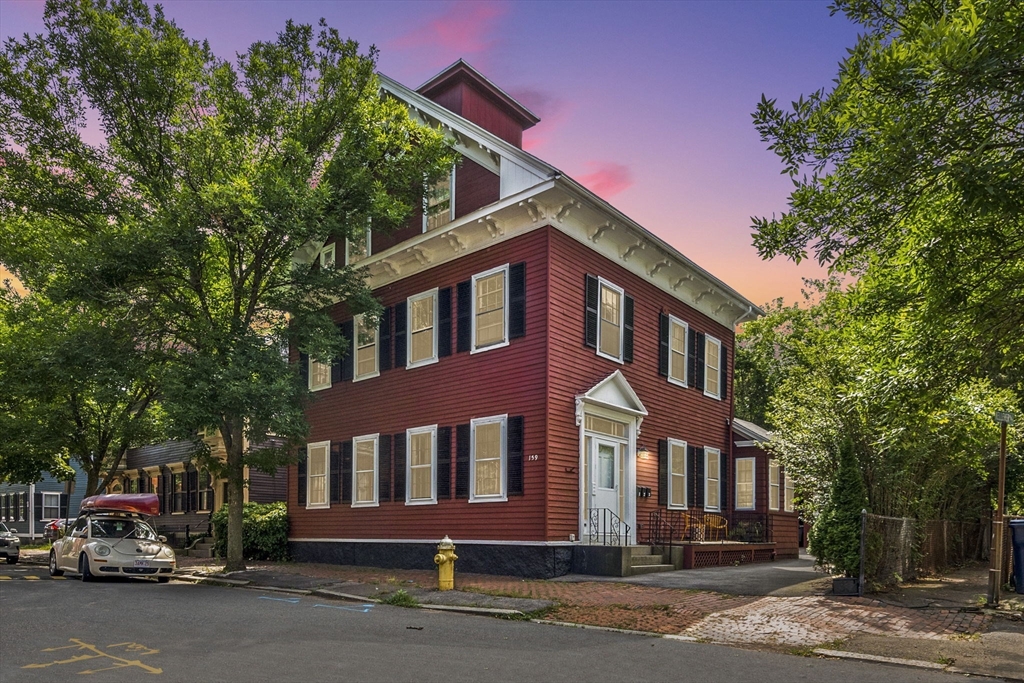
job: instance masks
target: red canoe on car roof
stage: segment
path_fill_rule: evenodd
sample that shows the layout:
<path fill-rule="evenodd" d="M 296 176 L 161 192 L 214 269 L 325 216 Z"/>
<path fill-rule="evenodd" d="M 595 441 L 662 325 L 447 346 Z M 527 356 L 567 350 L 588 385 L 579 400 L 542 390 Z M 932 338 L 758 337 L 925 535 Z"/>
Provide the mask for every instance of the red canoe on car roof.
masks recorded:
<path fill-rule="evenodd" d="M 143 514 L 143 515 L 154 516 L 159 514 L 159 498 L 157 494 L 147 493 L 143 494 L 106 494 L 89 497 L 83 500 L 81 506 L 81 512 L 92 511 L 116 511 Z"/>

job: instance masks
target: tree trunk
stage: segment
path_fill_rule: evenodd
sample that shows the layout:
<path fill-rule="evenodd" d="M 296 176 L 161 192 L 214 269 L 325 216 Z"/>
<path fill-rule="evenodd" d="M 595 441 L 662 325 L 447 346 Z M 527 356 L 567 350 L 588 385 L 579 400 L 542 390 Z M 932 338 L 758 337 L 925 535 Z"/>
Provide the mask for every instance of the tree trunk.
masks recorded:
<path fill-rule="evenodd" d="M 84 493 L 84 497 L 89 497 L 97 494 L 99 486 L 99 472 L 90 468 L 87 471 L 87 478 L 86 489 Z"/>
<path fill-rule="evenodd" d="M 243 459 L 243 441 L 241 423 L 238 419 L 227 419 L 223 429 L 227 458 L 228 500 L 228 523 L 227 554 L 225 571 L 240 571 L 246 568 L 242 544 L 243 526 L 244 470 Z"/>

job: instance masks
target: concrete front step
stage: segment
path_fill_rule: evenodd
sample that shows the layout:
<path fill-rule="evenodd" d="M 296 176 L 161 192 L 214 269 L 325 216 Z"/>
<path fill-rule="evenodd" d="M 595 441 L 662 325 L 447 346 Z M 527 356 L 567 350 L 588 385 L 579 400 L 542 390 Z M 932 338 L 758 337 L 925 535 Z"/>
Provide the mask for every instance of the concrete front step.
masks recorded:
<path fill-rule="evenodd" d="M 670 571 L 674 571 L 675 569 L 674 565 L 668 564 L 649 564 L 647 565 L 635 565 L 631 566 L 631 575 L 636 575 L 653 573 Z"/>
<path fill-rule="evenodd" d="M 180 556 L 184 556 L 200 558 L 213 558 L 213 552 L 212 548 L 206 548 L 202 549 L 198 548 L 194 548 L 190 550 L 184 550 L 177 553 Z"/>
<path fill-rule="evenodd" d="M 654 565 L 664 563 L 664 558 L 659 554 L 646 554 L 642 555 L 632 555 L 630 558 L 631 562 L 631 566 L 646 565 Z"/>

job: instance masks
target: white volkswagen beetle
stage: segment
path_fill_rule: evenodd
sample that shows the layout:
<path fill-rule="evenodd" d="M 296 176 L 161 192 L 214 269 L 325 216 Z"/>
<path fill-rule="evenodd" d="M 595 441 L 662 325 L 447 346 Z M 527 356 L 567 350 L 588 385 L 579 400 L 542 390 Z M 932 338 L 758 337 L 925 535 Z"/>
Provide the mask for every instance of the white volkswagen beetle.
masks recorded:
<path fill-rule="evenodd" d="M 176 565 L 174 551 L 145 519 L 145 515 L 157 514 L 160 508 L 157 494 L 116 494 L 90 497 L 83 501 L 80 514 L 66 536 L 54 541 L 49 557 L 49 572 L 51 576 L 61 576 L 66 571 L 77 572 L 84 582 L 105 576 L 153 577 L 162 582 L 168 582 Z"/>

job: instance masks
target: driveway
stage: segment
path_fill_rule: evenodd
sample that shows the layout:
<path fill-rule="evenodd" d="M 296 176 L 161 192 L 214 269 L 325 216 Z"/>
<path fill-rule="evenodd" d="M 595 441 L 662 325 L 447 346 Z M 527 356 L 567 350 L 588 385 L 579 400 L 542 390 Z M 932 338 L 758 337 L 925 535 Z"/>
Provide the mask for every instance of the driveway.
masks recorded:
<path fill-rule="evenodd" d="M 733 595 L 770 596 L 797 596 L 826 593 L 830 588 L 830 581 L 823 573 L 814 569 L 814 557 L 802 554 L 799 559 L 783 560 L 766 563 L 756 563 L 730 567 L 714 567 L 647 574 L 630 577 L 599 577 L 571 574 L 553 580 L 579 582 L 588 581 L 609 581 L 663 588 L 710 591 Z"/>

